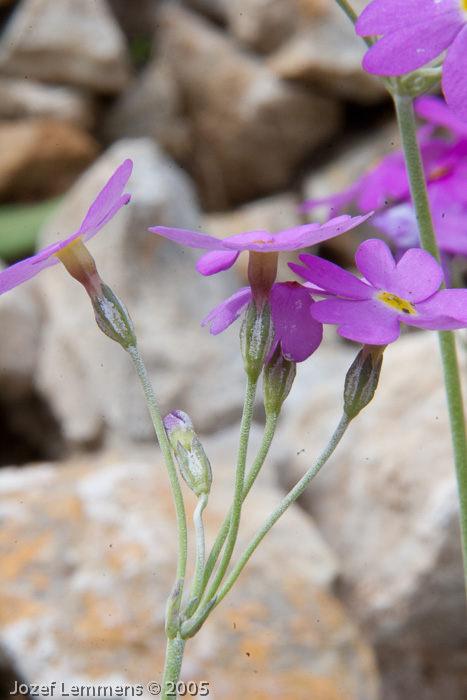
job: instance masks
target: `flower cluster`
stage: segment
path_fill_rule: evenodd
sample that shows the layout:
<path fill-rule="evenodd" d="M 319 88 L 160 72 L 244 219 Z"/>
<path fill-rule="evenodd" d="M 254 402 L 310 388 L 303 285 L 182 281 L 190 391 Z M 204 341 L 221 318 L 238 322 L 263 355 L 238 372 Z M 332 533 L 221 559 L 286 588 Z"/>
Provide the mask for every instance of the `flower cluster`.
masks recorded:
<path fill-rule="evenodd" d="M 449 107 L 459 119 L 467 121 L 467 73 L 465 69 L 465 57 L 467 53 L 467 6 L 465 0 L 373 0 L 363 11 L 356 23 L 356 31 L 358 35 L 366 37 L 377 35 L 382 36 L 366 53 L 363 60 L 363 66 L 369 73 L 386 76 L 400 76 L 420 68 L 437 59 L 441 59 L 443 53 L 447 50 L 442 69 L 442 89 Z"/>
<path fill-rule="evenodd" d="M 201 275 L 210 275 L 230 268 L 243 250 L 250 253 L 250 262 L 248 270 L 250 286 L 242 288 L 210 312 L 202 324 L 211 324 L 211 334 L 217 334 L 223 331 L 245 312 L 253 300 L 259 307 L 267 300 L 270 305 L 275 334 L 272 349 L 267 357 L 271 357 L 279 344 L 284 357 L 295 362 L 303 361 L 316 350 L 322 340 L 322 325 L 311 316 L 310 309 L 314 301 L 308 288 L 295 282 L 276 284 L 277 258 L 279 251 L 294 251 L 308 247 L 341 234 L 353 228 L 368 218 L 368 215 L 353 217 L 345 215 L 334 218 L 322 225 L 312 223 L 272 234 L 266 231 L 253 231 L 220 239 L 197 232 L 156 226 L 148 230 L 177 242 L 195 248 L 209 251 L 201 257 L 196 266 Z"/>
<path fill-rule="evenodd" d="M 420 148 L 439 249 L 448 256 L 467 256 L 467 124 L 461 122 L 453 115 L 440 98 L 427 96 L 414 101 L 416 112 L 427 122 L 419 130 Z M 359 179 L 348 189 L 328 198 L 311 200 L 304 204 L 304 209 L 310 209 L 321 204 L 328 204 L 330 211 L 339 210 L 353 200 L 359 211 L 377 210 L 371 221 L 372 225 L 391 239 L 395 245 L 399 255 L 409 248 L 419 245 L 418 229 L 407 177 L 402 149 L 381 159 L 379 164 Z M 444 135 L 436 135 L 440 127 Z"/>

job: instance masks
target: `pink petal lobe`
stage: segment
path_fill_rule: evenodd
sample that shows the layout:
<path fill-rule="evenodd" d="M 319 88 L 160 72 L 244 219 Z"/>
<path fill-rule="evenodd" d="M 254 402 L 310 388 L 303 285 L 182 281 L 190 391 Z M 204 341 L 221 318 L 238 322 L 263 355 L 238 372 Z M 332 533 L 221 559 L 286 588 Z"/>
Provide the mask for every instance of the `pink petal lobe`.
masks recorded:
<path fill-rule="evenodd" d="M 313 302 L 309 292 L 302 286 L 296 283 L 279 283 L 272 286 L 270 298 L 273 322 L 276 334 L 276 340 L 280 341 L 282 353 L 286 359 L 297 362 L 305 361 L 320 345 L 323 333 L 322 324 L 313 319 L 310 313 L 310 308 Z"/>
<path fill-rule="evenodd" d="M 467 73 L 466 68 L 467 42 L 467 26 L 464 26 L 452 44 L 446 56 L 443 66 L 442 89 L 449 107 L 457 118 L 464 122 L 467 122 Z"/>
<path fill-rule="evenodd" d="M 356 301 L 345 299 L 331 299 L 316 302 L 311 309 L 311 313 L 314 318 L 322 323 L 334 324 L 339 326 L 338 331 L 339 335 L 357 342 L 378 345 L 388 344 L 398 339 L 400 332 L 400 325 L 397 313 L 390 308 L 386 308 L 376 299 L 361 301 Z"/>
<path fill-rule="evenodd" d="M 297 274 L 328 292 L 352 299 L 367 299 L 372 297 L 374 290 L 349 272 L 332 263 L 321 258 L 313 255 L 304 254 L 299 256 L 300 261 L 303 262 L 306 267 L 293 263 L 287 265 Z"/>
<path fill-rule="evenodd" d="M 130 194 L 121 194 L 131 175 L 133 164 L 131 160 L 127 159 L 114 173 L 106 184 L 99 193 L 89 209 L 83 222 L 78 230 L 77 235 L 82 235 L 83 241 L 88 240 L 101 230 L 106 223 L 118 212 L 118 210 L 130 200 Z"/>
<path fill-rule="evenodd" d="M 249 302 L 251 298 L 251 287 L 245 287 L 240 289 L 233 295 L 214 308 L 203 321 L 201 325 L 204 326 L 211 322 L 210 333 L 216 335 L 222 332 L 238 318 Z"/>
<path fill-rule="evenodd" d="M 421 17 L 429 24 L 435 16 L 458 9 L 458 3 L 454 0 L 373 0 L 362 12 L 357 21 L 355 27 L 356 33 L 360 36 L 383 35 L 420 21 Z"/>
<path fill-rule="evenodd" d="M 222 240 L 209 235 L 188 230 L 159 226 L 148 228 L 148 230 L 173 241 L 193 248 L 207 250 L 224 250 L 225 248 Z"/>
<path fill-rule="evenodd" d="M 438 57 L 452 42 L 461 28 L 457 20 L 457 13 L 447 13 L 437 17 L 435 22 L 420 21 L 412 22 L 405 27 L 385 35 L 374 44 L 366 53 L 362 62 L 363 67 L 367 72 L 377 75 L 396 76 L 405 74 L 425 65 L 430 61 Z"/>
<path fill-rule="evenodd" d="M 196 264 L 197 271 L 204 276 L 209 276 L 228 269 L 233 266 L 240 253 L 236 251 L 214 250 L 203 255 Z"/>

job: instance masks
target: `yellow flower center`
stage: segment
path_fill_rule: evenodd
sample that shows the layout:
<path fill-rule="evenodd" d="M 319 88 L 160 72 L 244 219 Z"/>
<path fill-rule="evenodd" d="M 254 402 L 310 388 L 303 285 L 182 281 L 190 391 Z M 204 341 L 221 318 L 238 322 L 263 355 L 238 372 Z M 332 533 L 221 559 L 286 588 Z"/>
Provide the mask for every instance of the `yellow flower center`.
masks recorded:
<path fill-rule="evenodd" d="M 411 315 L 418 315 L 415 306 L 410 302 L 395 295 L 388 292 L 381 292 L 377 294 L 377 298 L 386 304 L 400 312 Z"/>

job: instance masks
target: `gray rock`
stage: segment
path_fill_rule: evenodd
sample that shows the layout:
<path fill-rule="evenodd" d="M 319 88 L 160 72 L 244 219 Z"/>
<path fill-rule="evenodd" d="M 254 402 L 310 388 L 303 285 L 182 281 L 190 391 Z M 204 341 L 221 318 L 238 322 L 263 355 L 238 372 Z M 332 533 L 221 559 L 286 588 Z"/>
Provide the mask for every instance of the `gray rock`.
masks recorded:
<path fill-rule="evenodd" d="M 165 647 L 164 624 L 165 603 L 174 581 L 177 538 L 171 493 L 157 448 L 125 455 L 110 453 L 56 465 L 44 464 L 22 470 L 4 469 L 0 475 L 0 511 L 4 525 L 0 539 L 0 583 L 1 617 L 0 640 L 26 678 L 35 683 L 65 682 L 65 688 L 74 684 L 144 685 L 151 681 L 161 682 Z M 292 688 L 295 699 L 314 697 L 324 700 L 377 700 L 379 682 L 372 652 L 360 635 L 358 628 L 328 589 L 336 574 L 335 561 L 311 521 L 299 508 L 293 507 L 267 536 L 242 573 L 240 579 L 194 639 L 188 641 L 182 675 L 184 682 L 206 680 L 212 696 L 222 700 L 236 696 L 253 700 L 261 683 L 267 697 L 288 698 Z M 232 487 L 237 429 L 203 441 L 214 467 L 213 491 L 204 517 L 208 547 L 227 511 Z M 239 540 L 239 552 L 281 498 L 266 472 L 244 506 L 244 519 Z M 190 522 L 194 501 L 190 492 L 185 497 Z M 189 571 L 193 570 L 193 550 L 190 546 Z"/>
<path fill-rule="evenodd" d="M 64 120 L 43 117 L 35 119 L 8 120 L 0 122 L 0 199 L 30 201 L 52 197 L 62 193 L 70 186 L 82 171 L 94 161 L 100 151 L 99 143 L 83 128 Z"/>
<path fill-rule="evenodd" d="M 308 512 L 312 513 L 327 540 L 341 558 L 343 583 L 342 592 L 345 602 L 357 615 L 368 637 L 376 648 L 384 680 L 384 697 L 390 700 L 408 700 L 413 697 L 463 699 L 467 688 L 465 658 L 467 642 L 465 595 L 459 533 L 457 493 L 437 337 L 427 332 L 409 333 L 386 349 L 380 384 L 372 404 L 357 417 L 332 458 L 309 488 L 304 500 Z M 340 416 L 344 375 L 351 362 L 347 354 L 331 356 L 334 376 L 329 371 L 320 379 L 320 365 L 313 369 L 313 360 L 302 369 L 301 390 L 286 403 L 286 426 L 280 436 L 289 441 L 298 455 L 280 472 L 284 480 L 293 479 L 305 470 L 334 428 Z M 466 354 L 461 351 L 462 371 L 465 377 Z"/>
<path fill-rule="evenodd" d="M 0 119 L 15 119 L 27 117 L 48 117 L 69 121 L 79 126 L 89 129 L 93 127 L 95 122 L 95 106 L 90 95 L 79 89 L 67 86 L 57 86 L 47 85 L 36 81 L 4 76 L 0 78 Z"/>
<path fill-rule="evenodd" d="M 23 0 L 17 7 L 0 40 L 0 68 L 4 73 L 29 77 L 50 82 L 77 85 L 98 93 L 109 94 L 120 92 L 127 84 L 129 77 L 129 58 L 124 37 L 105 0 L 61 0 L 60 4 L 53 0 Z"/>
<path fill-rule="evenodd" d="M 190 153 L 192 137 L 190 123 L 184 112 L 184 103 L 181 90 L 169 65 L 165 62 L 154 60 L 132 81 L 128 89 L 114 102 L 104 118 L 100 130 L 104 139 L 109 142 L 123 138 L 133 138 L 148 136 L 155 139 L 170 155 L 178 160 L 186 160 Z"/>
<path fill-rule="evenodd" d="M 165 414 L 177 407 L 191 413 L 196 408 L 200 430 L 213 431 L 238 415 L 243 404 L 243 371 L 238 348 L 238 327 L 215 338 L 199 325 L 209 311 L 237 289 L 234 272 L 203 279 L 193 268 L 200 253 L 177 245 L 147 231 L 148 226 L 167 225 L 198 229 L 199 213 L 193 188 L 188 178 L 173 161 L 169 160 L 151 139 L 119 141 L 102 157 L 74 188 L 60 213 L 49 224 L 43 238 L 44 245 L 76 229 L 96 194 L 116 167 L 127 157 L 134 159 L 134 171 L 128 187 L 133 199 L 89 244 L 102 278 L 127 305 L 137 330 L 139 346 L 155 385 L 156 395 Z M 87 296 L 62 269 L 56 268 L 39 276 L 47 311 L 44 341 L 39 351 L 38 385 L 62 423 L 65 436 L 75 442 L 96 440 L 105 428 L 125 438 L 148 439 L 153 432 L 144 398 L 129 357 L 97 329 Z"/>
<path fill-rule="evenodd" d="M 325 94 L 330 94 L 342 100 L 349 100 L 366 104 L 379 102 L 388 97 L 387 91 L 378 78 L 367 73 L 362 69 L 361 63 L 366 47 L 362 40 L 356 36 L 353 26 L 336 3 L 327 3 L 325 10 L 321 9 L 321 14 L 316 17 L 304 17 L 296 32 L 271 55 L 267 58 L 267 65 L 283 79 L 300 81 L 320 89 Z"/>
<path fill-rule="evenodd" d="M 314 94 L 305 88 L 281 80 L 255 57 L 243 51 L 220 31 L 191 13 L 169 6 L 161 13 L 159 45 L 161 60 L 168 61 L 180 87 L 192 127 L 192 153 L 186 165 L 199 184 L 204 203 L 211 209 L 220 209 L 287 187 L 300 164 L 312 151 L 338 130 L 340 109 L 335 102 Z"/>

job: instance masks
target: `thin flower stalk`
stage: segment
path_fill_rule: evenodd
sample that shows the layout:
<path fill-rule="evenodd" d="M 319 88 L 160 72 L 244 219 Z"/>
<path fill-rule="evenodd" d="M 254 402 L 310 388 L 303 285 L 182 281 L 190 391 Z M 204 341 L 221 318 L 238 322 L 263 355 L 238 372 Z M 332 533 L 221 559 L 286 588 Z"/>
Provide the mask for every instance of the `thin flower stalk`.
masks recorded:
<path fill-rule="evenodd" d="M 446 392 L 459 498 L 461 535 L 465 579 L 467 583 L 467 442 L 465 413 L 455 341 L 452 331 L 439 331 L 439 339 Z M 421 246 L 439 260 L 439 254 L 428 199 L 426 185 L 417 138 L 412 98 L 395 94 L 394 100 L 406 162 L 412 198 L 419 226 Z"/>
<path fill-rule="evenodd" d="M 254 552 L 262 540 L 292 503 L 295 502 L 312 480 L 319 472 L 329 459 L 344 435 L 352 419 L 344 413 L 331 439 L 318 459 L 291 491 L 285 497 L 252 539 L 238 560 L 229 576 L 217 592 L 215 603 L 216 607 L 230 590 Z"/>

